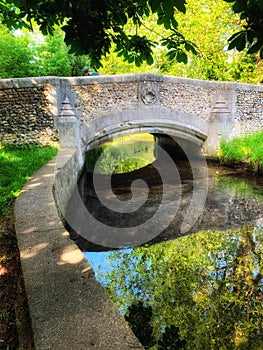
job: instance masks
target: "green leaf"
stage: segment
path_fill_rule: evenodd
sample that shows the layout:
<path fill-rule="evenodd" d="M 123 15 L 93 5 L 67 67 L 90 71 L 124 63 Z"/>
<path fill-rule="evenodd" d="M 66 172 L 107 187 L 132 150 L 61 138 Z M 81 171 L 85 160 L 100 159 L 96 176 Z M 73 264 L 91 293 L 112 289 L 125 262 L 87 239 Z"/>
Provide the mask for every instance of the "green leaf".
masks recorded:
<path fill-rule="evenodd" d="M 185 43 L 185 49 L 189 52 L 190 50 L 193 54 L 197 55 L 197 52 L 193 44 L 192 44 L 188 42 Z"/>
<path fill-rule="evenodd" d="M 175 2 L 175 6 L 180 12 L 185 13 L 186 13 L 186 6 L 185 8 L 186 1 L 184 0 L 178 0 Z"/>
<path fill-rule="evenodd" d="M 164 19 L 164 26 L 166 30 L 167 28 L 167 30 L 171 28 L 170 19 L 166 17 Z"/>
<path fill-rule="evenodd" d="M 162 16 L 163 17 L 159 17 L 157 21 L 158 26 L 159 25 L 162 25 L 164 22 L 164 17 Z"/>
<path fill-rule="evenodd" d="M 152 65 L 154 61 L 154 60 L 152 56 L 148 56 L 146 60 L 146 61 L 148 65 Z"/>
<path fill-rule="evenodd" d="M 248 30 L 246 34 L 247 34 L 247 40 L 249 43 L 253 43 L 254 40 L 256 36 L 256 33 L 254 31 L 250 30 Z"/>
<path fill-rule="evenodd" d="M 171 23 L 174 29 L 177 29 L 178 27 L 178 23 L 173 17 L 171 20 Z"/>
<path fill-rule="evenodd" d="M 241 51 L 245 48 L 246 44 L 246 31 L 242 31 L 238 33 L 237 32 L 235 38 L 234 35 L 231 37 L 234 37 L 234 39 L 231 40 L 231 38 L 228 40 L 231 41 L 228 47 L 228 50 L 235 48 L 239 51 Z"/>
<path fill-rule="evenodd" d="M 121 57 L 122 56 L 124 51 L 122 50 L 118 52 L 117 57 Z"/>
<path fill-rule="evenodd" d="M 178 51 L 176 56 L 176 60 L 180 63 L 182 62 L 186 64 L 188 60 L 186 53 L 180 50 L 181 51 Z"/>
<path fill-rule="evenodd" d="M 172 60 L 176 57 L 176 52 L 177 54 L 176 50 L 172 50 L 168 52 L 167 55 L 171 61 Z"/>
<path fill-rule="evenodd" d="M 260 42 L 256 42 L 255 44 L 250 47 L 247 53 L 250 54 L 256 53 L 257 52 L 261 49 L 262 45 L 262 43 Z"/>
<path fill-rule="evenodd" d="M 135 60 L 135 65 L 138 67 L 140 67 L 142 62 L 141 61 L 136 55 Z"/>
<path fill-rule="evenodd" d="M 173 4 L 171 0 L 163 0 L 162 2 L 163 8 L 165 15 L 165 17 L 169 19 L 169 23 L 170 21 L 170 19 L 173 18 L 174 13 L 174 9 Z"/>
<path fill-rule="evenodd" d="M 244 11 L 244 9 L 242 5 L 241 6 L 240 1 L 236 1 L 233 6 L 232 8 L 235 13 L 239 13 Z"/>
<path fill-rule="evenodd" d="M 160 5 L 160 1 L 158 0 L 154 0 L 150 1 L 150 6 L 153 13 L 157 12 L 158 8 L 159 10 Z"/>
<path fill-rule="evenodd" d="M 240 14 L 240 18 L 241 20 L 245 20 L 247 17 L 246 13 L 244 12 Z"/>

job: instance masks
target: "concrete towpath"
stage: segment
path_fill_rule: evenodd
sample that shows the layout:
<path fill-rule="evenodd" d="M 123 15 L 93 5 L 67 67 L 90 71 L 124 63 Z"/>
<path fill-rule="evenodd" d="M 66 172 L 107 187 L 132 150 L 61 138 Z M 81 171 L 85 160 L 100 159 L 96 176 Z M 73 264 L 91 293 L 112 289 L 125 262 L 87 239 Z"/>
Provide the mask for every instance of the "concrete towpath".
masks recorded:
<path fill-rule="evenodd" d="M 85 259 L 83 254 L 71 240 L 58 215 L 52 191 L 54 179 L 54 159 L 32 176 L 17 199 L 15 205 L 16 229 L 23 274 L 32 322 L 35 350 L 87 350 L 91 349 L 100 350 L 115 350 L 144 349 L 140 343 L 131 331 L 124 319 L 120 314 L 103 287 L 95 279 L 92 268 Z M 63 158 L 63 151 L 59 156 Z"/>

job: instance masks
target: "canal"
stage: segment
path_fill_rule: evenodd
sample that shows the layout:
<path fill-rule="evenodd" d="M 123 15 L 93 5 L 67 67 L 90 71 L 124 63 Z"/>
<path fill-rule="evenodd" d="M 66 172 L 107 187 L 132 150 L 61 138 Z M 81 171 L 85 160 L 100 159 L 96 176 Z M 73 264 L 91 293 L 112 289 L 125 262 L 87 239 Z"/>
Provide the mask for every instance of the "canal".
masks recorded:
<path fill-rule="evenodd" d="M 170 158 L 165 158 L 150 135 L 144 135 L 142 139 L 135 135 L 96 148 L 87 152 L 86 165 L 78 184 L 78 190 L 85 207 L 95 220 L 110 228 L 117 228 L 115 241 L 104 236 L 111 231 L 99 232 L 101 226 L 85 225 L 85 232 L 69 227 L 72 238 L 85 253 L 94 270 L 96 277 L 106 289 L 138 338 L 146 349 L 263 349 L 263 178 L 247 174 L 243 168 L 227 168 L 213 162 L 206 161 L 201 157 L 179 151 L 169 152 Z M 127 240 L 119 239 L 118 233 L 128 229 Z M 162 210 L 160 215 L 153 219 L 161 206 Z M 171 159 L 176 167 L 171 169 Z M 132 211 L 127 205 L 131 201 Z M 117 197 L 118 205 L 113 207 Z M 92 238 L 100 236 L 100 241 Z M 68 206 L 72 212 L 74 206 Z"/>

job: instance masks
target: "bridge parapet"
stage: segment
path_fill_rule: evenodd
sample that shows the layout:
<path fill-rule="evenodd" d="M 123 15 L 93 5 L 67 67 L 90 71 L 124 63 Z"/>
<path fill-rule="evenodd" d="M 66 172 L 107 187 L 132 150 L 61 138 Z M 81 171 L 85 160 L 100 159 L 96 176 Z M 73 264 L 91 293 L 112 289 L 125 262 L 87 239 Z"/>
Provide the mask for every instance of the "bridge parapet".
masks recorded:
<path fill-rule="evenodd" d="M 0 116 L 1 120 L 0 141 L 17 142 L 42 142 L 43 134 L 45 142 L 56 139 L 58 133 L 60 141 L 63 145 L 77 146 L 82 145 L 94 137 L 93 132 L 97 132 L 96 138 L 104 137 L 112 132 L 132 132 L 132 128 L 156 128 L 160 131 L 173 130 L 172 125 L 174 121 L 174 131 L 179 132 L 183 120 L 184 126 L 184 136 L 192 137 L 196 130 L 191 123 L 195 118 L 201 129 L 202 136 L 196 134 L 194 139 L 205 140 L 204 148 L 208 154 L 215 152 L 222 137 L 229 138 L 262 129 L 263 113 L 263 86 L 257 85 L 223 82 L 215 82 L 151 74 L 130 74 L 89 77 L 67 78 L 46 77 L 40 78 L 10 79 L 0 80 Z M 112 117 L 112 127 L 108 126 L 108 131 L 102 126 L 106 123 L 110 123 Z M 127 125 L 135 122 L 137 112 L 139 125 Z"/>

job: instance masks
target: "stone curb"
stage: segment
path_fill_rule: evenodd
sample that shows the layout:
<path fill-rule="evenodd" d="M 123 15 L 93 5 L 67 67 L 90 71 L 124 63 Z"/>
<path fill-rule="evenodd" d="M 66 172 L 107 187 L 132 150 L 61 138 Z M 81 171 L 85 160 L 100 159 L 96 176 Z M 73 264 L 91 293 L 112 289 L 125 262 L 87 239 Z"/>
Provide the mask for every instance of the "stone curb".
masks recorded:
<path fill-rule="evenodd" d="M 15 225 L 20 253 L 23 274 L 28 301 L 33 331 L 35 350 L 86 350 L 90 349 L 103 350 L 113 350 L 144 349 L 132 332 L 103 287 L 96 281 L 92 268 L 76 245 L 72 242 L 59 217 L 52 193 L 55 175 L 55 161 L 54 159 L 33 175 L 24 188 L 21 194 L 17 199 L 15 205 Z M 59 157 L 63 164 L 63 151 Z"/>

